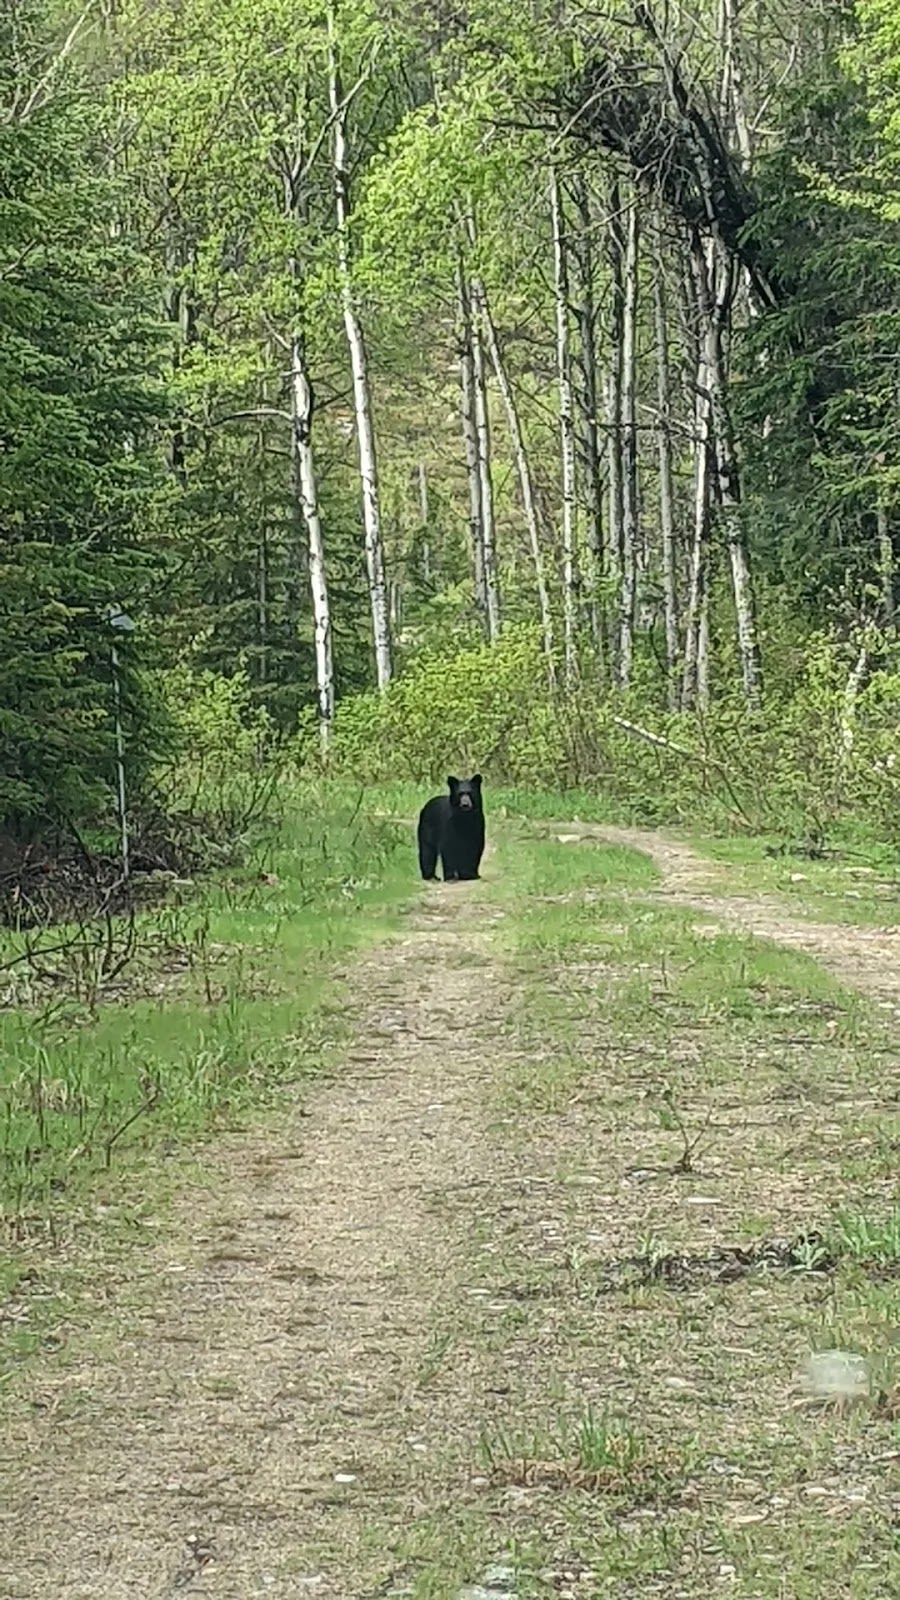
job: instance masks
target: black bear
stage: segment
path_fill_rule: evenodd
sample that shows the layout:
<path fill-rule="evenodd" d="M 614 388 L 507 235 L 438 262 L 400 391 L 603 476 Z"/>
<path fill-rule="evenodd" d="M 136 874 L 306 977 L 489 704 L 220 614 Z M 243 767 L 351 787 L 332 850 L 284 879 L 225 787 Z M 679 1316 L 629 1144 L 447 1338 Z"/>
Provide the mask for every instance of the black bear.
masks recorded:
<path fill-rule="evenodd" d="M 417 832 L 420 870 L 424 880 L 435 879 L 437 861 L 440 856 L 444 881 L 477 879 L 485 842 L 485 824 L 482 800 L 482 776 L 476 773 L 470 780 L 448 777 L 449 794 L 434 797 L 427 802 L 420 813 Z"/>

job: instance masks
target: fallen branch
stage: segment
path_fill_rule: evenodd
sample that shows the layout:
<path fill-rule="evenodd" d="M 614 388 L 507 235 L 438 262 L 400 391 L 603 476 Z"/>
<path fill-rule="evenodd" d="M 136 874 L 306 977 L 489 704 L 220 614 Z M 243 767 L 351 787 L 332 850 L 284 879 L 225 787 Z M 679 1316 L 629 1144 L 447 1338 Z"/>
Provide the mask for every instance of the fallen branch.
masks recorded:
<path fill-rule="evenodd" d="M 705 768 L 712 768 L 719 772 L 724 780 L 729 795 L 739 816 L 748 827 L 752 829 L 756 826 L 753 820 L 747 813 L 734 789 L 728 768 L 720 761 L 707 752 L 701 753 L 675 743 L 623 717 L 613 716 L 612 720 L 615 725 L 641 739 L 652 746 L 694 762 Z"/>

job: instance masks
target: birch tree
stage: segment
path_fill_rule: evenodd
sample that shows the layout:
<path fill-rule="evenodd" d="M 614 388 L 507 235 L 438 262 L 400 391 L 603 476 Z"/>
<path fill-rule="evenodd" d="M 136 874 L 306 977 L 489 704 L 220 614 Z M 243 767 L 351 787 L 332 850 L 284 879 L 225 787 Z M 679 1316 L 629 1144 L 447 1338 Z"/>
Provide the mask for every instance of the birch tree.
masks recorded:
<path fill-rule="evenodd" d="M 624 688 L 630 684 L 632 670 L 639 562 L 638 460 L 636 414 L 638 282 L 638 247 L 639 229 L 637 203 L 632 198 L 627 206 L 626 239 L 623 268 L 621 384 L 622 538 L 618 680 Z"/>
<path fill-rule="evenodd" d="M 554 286 L 556 321 L 556 354 L 561 463 L 564 627 L 564 660 L 566 684 L 571 688 L 577 677 L 577 608 L 575 438 L 571 372 L 571 353 L 569 331 L 569 292 L 567 246 L 561 189 L 555 168 L 551 166 L 549 187 L 554 264 Z"/>
<path fill-rule="evenodd" d="M 485 540 L 482 466 L 476 407 L 472 309 L 470 291 L 463 256 L 460 250 L 456 268 L 457 291 L 461 421 L 468 487 L 470 544 L 472 555 L 476 606 L 481 617 L 486 636 L 490 638 L 485 563 Z"/>
<path fill-rule="evenodd" d="M 291 430 L 297 496 L 307 536 L 308 573 L 313 620 L 317 712 L 321 749 L 328 750 L 335 710 L 335 697 L 332 622 L 324 539 L 313 444 L 313 388 L 308 367 L 303 307 L 301 242 L 309 224 L 310 157 L 305 137 L 307 117 L 304 91 L 300 89 L 293 110 L 291 139 L 277 140 L 271 151 L 271 160 L 281 181 L 284 211 L 294 235 L 294 243 L 286 262 L 287 274 L 294 289 L 295 311 L 288 338 Z"/>
<path fill-rule="evenodd" d="M 472 305 L 470 292 L 471 366 L 481 502 L 481 516 L 483 559 L 483 576 L 488 638 L 493 643 L 499 636 L 501 623 L 499 586 L 496 551 L 490 419 L 483 331 L 476 307 Z"/>
<path fill-rule="evenodd" d="M 610 281 L 610 304 L 608 338 L 609 351 L 604 383 L 604 396 L 608 497 L 608 548 L 610 576 L 622 584 L 624 538 L 623 531 L 623 475 L 622 368 L 624 333 L 624 264 L 625 246 L 622 228 L 621 195 L 618 179 L 614 176 L 610 183 L 607 197 L 606 250 Z M 618 654 L 621 641 L 616 637 L 616 675 L 619 676 Z"/>
<path fill-rule="evenodd" d="M 666 649 L 667 692 L 670 709 L 676 709 L 678 704 L 679 618 L 675 537 L 671 379 L 669 355 L 669 332 L 666 298 L 664 256 L 658 233 L 653 262 L 653 294 L 657 373 L 659 488 L 659 508 Z"/>
<path fill-rule="evenodd" d="M 332 129 L 332 149 L 338 266 L 345 332 L 350 355 L 363 511 L 366 562 L 370 598 L 377 685 L 383 690 L 392 677 L 390 622 L 371 397 L 365 340 L 353 287 L 349 240 L 350 194 L 347 152 L 347 111 L 367 74 L 365 70 L 349 93 L 344 93 L 333 9 L 327 17 L 329 95 Z"/>
<path fill-rule="evenodd" d="M 578 226 L 573 235 L 573 259 L 577 266 L 578 284 L 575 312 L 579 331 L 578 368 L 580 379 L 577 397 L 584 485 L 587 557 L 585 577 L 585 595 L 590 630 L 596 648 L 602 647 L 602 611 L 598 591 L 604 572 L 603 527 L 603 486 L 601 472 L 598 414 L 600 401 L 600 386 L 597 366 L 593 231 L 590 198 L 583 171 L 577 168 L 573 181 L 573 197 Z"/>

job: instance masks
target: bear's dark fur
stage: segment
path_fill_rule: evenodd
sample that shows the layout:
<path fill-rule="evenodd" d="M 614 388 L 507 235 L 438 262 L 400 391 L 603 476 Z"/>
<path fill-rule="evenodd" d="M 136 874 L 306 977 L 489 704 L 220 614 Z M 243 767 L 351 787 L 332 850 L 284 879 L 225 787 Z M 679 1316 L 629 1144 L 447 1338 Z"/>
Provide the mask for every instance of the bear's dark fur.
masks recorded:
<path fill-rule="evenodd" d="M 467 780 L 460 780 L 452 776 L 448 778 L 449 794 L 434 797 L 427 802 L 420 813 L 417 832 L 420 870 L 424 880 L 435 879 L 437 862 L 440 857 L 444 881 L 477 879 L 485 842 L 485 824 L 482 800 L 482 776 L 477 774 Z"/>

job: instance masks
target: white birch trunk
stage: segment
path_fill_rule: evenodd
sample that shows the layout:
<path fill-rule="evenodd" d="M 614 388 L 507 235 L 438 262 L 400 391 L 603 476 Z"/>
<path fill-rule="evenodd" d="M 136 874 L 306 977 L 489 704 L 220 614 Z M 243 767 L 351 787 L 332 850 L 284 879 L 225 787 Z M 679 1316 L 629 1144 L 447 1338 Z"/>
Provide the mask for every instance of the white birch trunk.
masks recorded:
<path fill-rule="evenodd" d="M 723 337 L 734 293 L 733 267 L 710 240 L 706 256 L 699 250 L 695 252 L 696 273 L 704 325 L 704 340 L 719 519 L 728 552 L 734 599 L 739 653 L 744 696 L 749 708 L 759 709 L 762 695 L 762 678 L 749 552 L 746 541 L 740 498 L 740 479 L 726 386 L 727 380 L 723 350 Z"/>
<path fill-rule="evenodd" d="M 332 16 L 329 12 L 329 92 L 333 136 L 332 149 L 338 265 L 345 332 L 350 354 L 363 508 L 366 562 L 370 597 L 377 686 L 383 690 L 392 678 L 391 639 L 375 444 L 365 341 L 355 302 L 350 265 L 348 228 L 350 209 L 346 141 L 346 103 L 343 97 Z"/>
<path fill-rule="evenodd" d="M 657 372 L 660 523 L 666 650 L 668 701 L 670 709 L 676 709 L 678 701 L 679 628 L 674 513 L 674 499 L 671 424 L 672 420 L 669 339 L 662 250 L 657 247 L 654 264 L 654 312 L 657 353 Z"/>
<path fill-rule="evenodd" d="M 694 345 L 696 364 L 694 379 L 693 460 L 694 494 L 692 538 L 689 561 L 688 600 L 682 668 L 681 705 L 684 710 L 693 709 L 698 701 L 702 677 L 708 682 L 708 650 L 704 642 L 707 636 L 707 573 L 711 510 L 711 486 L 710 463 L 711 450 L 709 388 L 704 342 L 701 337 Z"/>
<path fill-rule="evenodd" d="M 634 631 L 637 603 L 639 547 L 637 441 L 636 418 L 636 350 L 638 271 L 638 215 L 636 203 L 633 199 L 628 209 L 624 272 L 621 416 L 622 444 L 622 557 L 618 675 L 620 686 L 630 685 L 633 660 Z"/>
<path fill-rule="evenodd" d="M 625 245 L 621 227 L 621 200 L 618 182 L 614 179 L 610 186 L 608 201 L 607 253 L 611 280 L 611 306 L 609 328 L 609 365 L 604 380 L 604 403 L 607 438 L 607 465 L 609 508 L 608 520 L 609 526 L 608 551 L 611 574 L 621 583 L 623 545 L 623 508 L 622 499 L 623 459 L 621 414 L 624 281 L 623 277 Z"/>
<path fill-rule="evenodd" d="M 594 288 L 594 258 L 590 201 L 583 174 L 579 171 L 574 176 L 574 198 L 579 224 L 575 257 L 578 266 L 579 288 L 576 312 L 579 334 L 580 393 L 578 397 L 585 492 L 587 556 L 585 594 L 590 632 L 596 648 L 603 650 L 603 627 L 599 591 L 604 569 L 603 534 L 603 490 L 601 474 L 598 423 L 599 389 L 596 354 L 596 308 Z"/>
<path fill-rule="evenodd" d="M 482 332 L 474 305 L 471 324 L 472 373 L 475 424 L 480 482 L 484 586 L 488 639 L 493 643 L 500 635 L 500 604 L 496 555 L 490 425 Z"/>
<path fill-rule="evenodd" d="M 330 611 L 324 544 L 318 496 L 312 440 L 312 392 L 306 365 L 303 341 L 299 332 L 295 331 L 290 342 L 290 381 L 293 441 L 299 499 L 308 539 L 309 578 L 314 622 L 314 641 L 319 731 L 323 754 L 328 748 L 334 715 L 334 681 Z"/>
<path fill-rule="evenodd" d="M 709 636 L 709 587 L 705 585 L 703 591 L 700 610 L 696 678 L 696 703 L 699 710 L 704 711 L 708 710 L 710 702 L 710 659 Z"/>
<path fill-rule="evenodd" d="M 533 566 L 541 621 L 543 647 L 547 660 L 549 681 L 553 684 L 555 677 L 553 650 L 553 622 L 532 475 L 515 397 L 503 359 L 485 288 L 481 280 L 473 280 L 473 297 L 481 319 L 495 375 L 505 409 L 517 471 Z"/>
<path fill-rule="evenodd" d="M 487 599 L 485 583 L 482 479 L 476 413 L 472 344 L 472 321 L 469 291 L 461 255 L 457 267 L 457 290 L 460 319 L 460 371 L 461 419 L 469 492 L 469 525 L 473 564 L 475 600 L 487 635 Z"/>
<path fill-rule="evenodd" d="M 421 560 L 422 569 L 421 574 L 423 583 L 427 589 L 430 585 L 432 576 L 431 559 L 429 506 L 427 472 L 424 461 L 418 463 L 418 481 L 420 524 L 422 531 Z"/>
<path fill-rule="evenodd" d="M 556 315 L 556 349 L 561 451 L 564 608 L 564 664 L 566 685 L 571 688 L 577 677 L 576 521 L 575 439 L 569 335 L 568 275 L 561 192 L 555 168 L 550 169 L 550 199 L 554 260 L 554 280 Z"/>
<path fill-rule="evenodd" d="M 723 128 L 727 128 L 730 120 L 733 129 L 742 168 L 746 173 L 750 169 L 752 158 L 751 138 L 743 87 L 743 65 L 740 32 L 740 0 L 720 0 L 719 36 L 722 70 L 720 100 L 720 117 Z"/>

